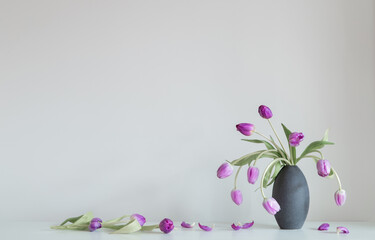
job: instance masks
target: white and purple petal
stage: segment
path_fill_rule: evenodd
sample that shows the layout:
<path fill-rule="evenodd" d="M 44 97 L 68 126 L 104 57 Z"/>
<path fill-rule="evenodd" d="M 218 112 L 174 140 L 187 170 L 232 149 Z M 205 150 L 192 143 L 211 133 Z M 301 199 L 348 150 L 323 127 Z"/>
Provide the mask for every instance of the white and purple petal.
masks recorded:
<path fill-rule="evenodd" d="M 209 226 L 201 225 L 199 222 L 198 224 L 199 226 L 202 230 L 207 231 L 211 231 L 212 229 L 212 227 L 207 227 Z"/>
<path fill-rule="evenodd" d="M 195 224 L 195 222 L 194 222 L 191 224 L 188 223 L 184 221 L 181 223 L 181 226 L 184 228 L 193 228 Z"/>
<path fill-rule="evenodd" d="M 325 223 L 321 224 L 318 228 L 319 231 L 327 231 L 329 229 L 330 225 L 328 223 Z"/>
<path fill-rule="evenodd" d="M 243 224 L 242 229 L 247 229 L 251 228 L 254 224 L 254 221 L 251 222 Z"/>
<path fill-rule="evenodd" d="M 241 224 L 235 225 L 234 222 L 231 226 L 233 230 L 237 231 L 238 230 L 242 229 L 242 228 Z"/>
<path fill-rule="evenodd" d="M 340 226 L 338 227 L 337 228 L 337 234 L 341 233 L 345 234 L 349 234 L 349 231 L 346 227 Z"/>

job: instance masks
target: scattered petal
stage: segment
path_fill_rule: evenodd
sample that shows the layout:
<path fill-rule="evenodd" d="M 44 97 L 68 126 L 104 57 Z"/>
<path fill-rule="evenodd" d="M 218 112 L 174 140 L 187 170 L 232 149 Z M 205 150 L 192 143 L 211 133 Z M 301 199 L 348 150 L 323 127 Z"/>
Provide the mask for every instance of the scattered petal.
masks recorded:
<path fill-rule="evenodd" d="M 254 224 L 254 221 L 251 221 L 253 222 L 243 224 L 242 229 L 247 229 L 251 228 Z"/>
<path fill-rule="evenodd" d="M 330 225 L 328 223 L 325 223 L 321 224 L 318 228 L 319 231 L 327 231 L 329 229 Z"/>
<path fill-rule="evenodd" d="M 344 234 L 349 234 L 349 230 L 345 227 L 340 226 L 338 227 L 337 228 L 337 234 L 343 233 Z"/>
<path fill-rule="evenodd" d="M 187 223 L 183 221 L 181 224 L 182 227 L 185 228 L 193 228 L 195 224 L 195 222 L 194 222 L 191 224 Z"/>
<path fill-rule="evenodd" d="M 241 224 L 235 225 L 234 222 L 231 226 L 233 230 L 237 231 L 238 230 L 242 229 L 242 228 Z"/>
<path fill-rule="evenodd" d="M 207 231 L 211 231 L 212 229 L 212 227 L 207 227 L 209 226 L 201 225 L 199 222 L 198 224 L 199 226 L 202 230 Z"/>

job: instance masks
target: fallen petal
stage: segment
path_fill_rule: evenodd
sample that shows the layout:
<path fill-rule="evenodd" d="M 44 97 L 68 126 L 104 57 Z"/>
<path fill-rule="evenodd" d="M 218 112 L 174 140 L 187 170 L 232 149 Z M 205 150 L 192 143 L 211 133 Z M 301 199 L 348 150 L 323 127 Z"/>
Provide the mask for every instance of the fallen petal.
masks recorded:
<path fill-rule="evenodd" d="M 345 227 L 340 226 L 338 227 L 337 228 L 337 234 L 341 233 L 345 234 L 349 234 L 349 230 Z"/>
<path fill-rule="evenodd" d="M 242 229 L 246 229 L 250 228 L 254 225 L 254 221 L 251 221 L 253 222 L 243 224 Z"/>
<path fill-rule="evenodd" d="M 321 224 L 318 228 L 319 231 L 327 231 L 329 229 L 330 225 L 328 223 L 325 223 Z"/>
<path fill-rule="evenodd" d="M 182 227 L 185 228 L 193 228 L 195 224 L 195 222 L 194 222 L 191 224 L 187 223 L 183 221 L 181 224 Z"/>
<path fill-rule="evenodd" d="M 207 231 L 211 231 L 212 229 L 213 228 L 203 225 L 202 226 L 199 222 L 198 224 L 199 226 L 202 230 Z"/>
<path fill-rule="evenodd" d="M 242 228 L 240 224 L 236 225 L 234 223 L 231 225 L 232 229 L 236 231 L 241 229 Z"/>

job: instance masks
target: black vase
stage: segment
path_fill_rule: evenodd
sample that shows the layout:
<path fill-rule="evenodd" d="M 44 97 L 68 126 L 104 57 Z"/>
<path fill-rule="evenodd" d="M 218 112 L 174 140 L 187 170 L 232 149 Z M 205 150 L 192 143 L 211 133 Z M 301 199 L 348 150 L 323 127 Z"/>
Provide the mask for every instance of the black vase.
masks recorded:
<path fill-rule="evenodd" d="M 276 200 L 279 204 L 281 209 L 275 216 L 276 221 L 281 229 L 300 229 L 303 225 L 306 219 L 308 213 L 309 207 L 309 191 L 307 182 L 305 177 L 301 170 L 296 166 L 288 166 L 283 167 L 280 171 L 274 182 L 272 195 Z"/>

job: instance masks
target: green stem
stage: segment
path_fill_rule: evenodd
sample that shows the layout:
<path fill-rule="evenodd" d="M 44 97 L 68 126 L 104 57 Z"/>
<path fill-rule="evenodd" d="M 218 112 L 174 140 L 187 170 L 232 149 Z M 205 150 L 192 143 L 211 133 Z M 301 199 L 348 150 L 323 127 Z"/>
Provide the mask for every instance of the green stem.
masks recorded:
<path fill-rule="evenodd" d="M 243 167 L 241 166 L 240 166 L 237 171 L 236 175 L 235 176 L 234 186 L 234 190 L 236 190 L 237 178 L 241 168 Z"/>
<path fill-rule="evenodd" d="M 286 151 L 280 139 L 273 126 L 270 120 L 268 118 L 267 121 L 268 121 L 270 125 L 278 140 L 285 153 L 286 153 Z"/>
<path fill-rule="evenodd" d="M 331 168 L 337 179 L 339 186 L 339 190 L 343 189 L 342 188 L 341 182 L 339 177 L 337 173 L 334 169 L 335 168 Z"/>
<path fill-rule="evenodd" d="M 264 154 L 269 153 L 276 152 L 274 151 L 279 152 L 276 150 L 269 150 L 265 151 L 259 154 L 257 158 L 255 160 L 253 165 L 254 167 L 258 159 L 260 159 Z M 275 154 L 274 155 L 275 157 L 279 157 Z"/>
<path fill-rule="evenodd" d="M 282 156 L 283 158 L 288 159 L 290 159 L 286 156 L 286 152 L 285 154 L 276 143 L 271 139 L 271 142 L 277 149 Z"/>
<path fill-rule="evenodd" d="M 263 187 L 263 183 L 265 175 L 269 168 L 276 162 L 280 161 L 284 161 L 290 165 L 292 165 L 287 159 L 281 158 L 277 158 L 268 165 L 263 173 L 260 183 L 260 187 L 261 193 L 264 199 L 266 199 L 266 197 L 264 193 Z"/>

